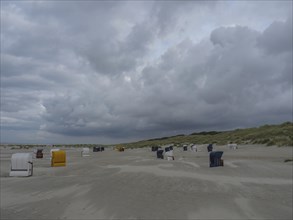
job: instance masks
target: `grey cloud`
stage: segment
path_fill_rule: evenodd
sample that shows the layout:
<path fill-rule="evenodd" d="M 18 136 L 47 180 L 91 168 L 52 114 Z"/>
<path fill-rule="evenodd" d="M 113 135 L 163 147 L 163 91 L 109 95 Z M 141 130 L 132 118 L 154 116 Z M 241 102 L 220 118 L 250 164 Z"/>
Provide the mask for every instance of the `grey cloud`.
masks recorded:
<path fill-rule="evenodd" d="M 9 42 L 9 35 L 15 35 L 17 40 L 6 46 L 5 51 L 16 56 L 32 57 L 36 59 L 48 60 L 58 62 L 62 54 L 62 50 L 67 49 L 75 49 L 77 54 L 81 51 L 85 51 L 86 57 L 93 63 L 95 67 L 100 66 L 111 73 L 111 67 L 115 66 L 117 61 L 123 69 L 123 63 L 130 62 L 131 59 L 124 58 L 119 50 L 117 39 L 118 32 L 112 25 L 113 19 L 109 10 L 119 14 L 119 7 L 120 3 L 115 4 L 111 3 L 94 3 L 97 7 L 91 7 L 94 5 L 88 3 L 82 4 L 78 3 L 74 4 L 67 2 L 61 2 L 57 4 L 50 2 L 39 3 L 33 4 L 33 13 L 29 14 L 15 13 L 15 8 L 7 6 L 7 10 L 9 15 L 4 28 L 4 40 Z M 16 20 L 25 20 L 13 28 L 9 28 L 16 25 Z M 95 65 L 101 60 L 106 60 L 106 63 L 100 62 L 100 65 Z"/>
<path fill-rule="evenodd" d="M 120 74 L 125 71 L 129 71 L 135 68 L 140 59 L 144 57 L 147 52 L 149 43 L 153 38 L 155 36 L 151 27 L 147 23 L 143 23 L 134 26 L 129 34 L 124 41 L 120 41 L 116 40 L 114 36 L 107 39 L 101 40 L 99 38 L 90 43 L 84 48 L 80 52 L 89 60 L 91 64 L 98 73 L 105 74 Z"/>
<path fill-rule="evenodd" d="M 212 32 L 210 37 L 211 41 L 215 44 L 218 44 L 223 47 L 230 45 L 240 45 L 242 44 L 246 45 L 251 42 L 255 44 L 255 38 L 258 33 L 255 31 L 248 28 L 248 27 L 237 26 L 235 27 L 221 27 L 217 29 Z"/>
<path fill-rule="evenodd" d="M 67 62 L 67 59 L 73 59 L 75 62 L 79 60 L 67 53 L 62 53 L 67 58 L 63 58 L 62 65 L 58 62 L 52 61 L 48 62 L 31 58 L 32 57 L 15 56 L 3 53 L 1 61 L 1 70 L 2 72 L 1 76 L 2 88 L 12 88 L 16 89 L 19 88 L 37 90 L 50 90 L 53 88 L 58 88 L 66 86 L 74 86 L 80 82 L 80 78 L 82 78 L 85 73 L 90 74 L 91 70 L 87 66 L 82 64 L 82 71 L 81 67 L 71 62 Z"/>
<path fill-rule="evenodd" d="M 250 117 L 265 115 L 270 115 L 270 109 L 284 114 L 282 118 L 288 118 L 291 113 L 291 105 L 292 95 L 290 96 L 290 86 L 284 87 L 291 79 L 290 74 L 292 70 L 289 60 L 292 55 L 271 57 L 269 54 L 265 55 L 255 46 L 260 33 L 244 27 L 217 28 L 211 35 L 211 40 L 215 45 L 212 50 L 207 50 L 209 55 L 205 61 L 198 65 L 190 65 L 189 56 L 194 58 L 199 55 L 194 48 L 199 46 L 197 45 L 186 48 L 191 48 L 183 53 L 188 54 L 182 58 L 179 50 L 185 51 L 184 46 L 171 49 L 162 57 L 163 63 L 156 67 L 146 68 L 144 72 L 147 82 L 151 79 L 156 79 L 157 83 L 150 86 L 152 88 L 158 85 L 156 93 L 162 103 L 169 103 L 165 100 L 171 100 L 171 106 L 165 105 L 158 109 L 164 109 L 164 113 L 166 117 L 165 122 L 168 125 L 168 118 L 172 125 L 172 118 L 176 119 L 180 118 L 180 110 L 184 112 L 182 115 L 195 127 L 205 121 L 213 120 L 213 123 L 224 124 L 228 121 L 235 121 L 234 126 L 241 124 L 251 123 Z M 282 102 L 276 107 L 272 99 L 277 100 L 281 99 L 286 101 Z M 180 105 L 175 106 L 176 100 L 186 100 Z M 197 88 L 196 84 L 202 79 L 204 79 L 201 86 Z M 261 108 L 261 103 L 265 103 L 266 108 Z M 277 64 L 284 63 L 284 57 L 287 62 L 281 66 Z M 194 86 L 188 84 L 187 82 L 195 82 Z M 202 109 L 197 112 L 196 109 L 198 105 Z M 169 72 L 165 72 L 167 64 Z M 169 96 L 167 95 L 165 91 L 169 91 Z M 286 71 L 282 70 L 286 65 Z M 161 120 L 160 125 L 165 124 Z M 217 47 L 218 43 L 222 47 Z M 183 118 L 180 122 L 185 122 Z M 155 83 L 155 80 L 149 83 Z M 249 111 L 246 109 L 249 105 Z M 158 118 L 162 120 L 163 116 Z M 265 119 L 269 120 L 270 116 Z"/>
<path fill-rule="evenodd" d="M 2 89 L 1 92 L 1 109 L 2 113 L 5 112 L 17 112 L 32 108 L 34 108 L 35 104 L 39 101 L 39 99 L 36 94 L 38 93 L 36 92 L 28 92 L 22 91 L 21 93 L 17 90 L 12 90 L 14 89 L 6 90 L 8 91 Z"/>
<path fill-rule="evenodd" d="M 16 131 L 29 130 L 34 131 L 38 130 L 41 124 L 41 118 L 39 113 L 40 109 L 40 105 L 38 104 L 38 100 L 36 100 L 36 97 L 31 94 L 15 94 L 14 97 L 8 96 L 1 97 L 1 132 L 6 130 L 9 131 Z M 9 102 L 9 105 L 2 105 L 3 102 Z M 4 139 L 7 137 L 3 137 Z"/>
<path fill-rule="evenodd" d="M 1 57 L 1 76 L 4 77 L 10 77 L 22 75 L 32 71 L 36 68 L 35 64 L 36 64 L 32 59 L 24 57 L 17 57 L 7 54 L 2 54 Z M 20 66 L 22 71 L 19 71 Z"/>
<path fill-rule="evenodd" d="M 219 50 L 215 56 L 222 58 L 208 65 L 215 69 L 211 71 L 214 73 L 210 75 L 213 80 L 209 80 L 210 88 L 216 88 L 217 92 L 215 94 L 207 93 L 204 96 L 208 95 L 208 101 L 214 101 L 218 100 L 222 102 L 224 99 L 218 94 L 223 94 L 229 102 L 229 104 L 242 105 L 244 110 L 247 105 L 252 106 L 250 110 L 253 114 L 257 114 L 258 110 L 257 107 L 257 103 L 267 100 L 271 104 L 270 108 L 274 107 L 275 103 L 268 100 L 277 97 L 279 98 L 283 96 L 283 90 L 279 89 L 280 88 L 290 80 L 289 74 L 293 71 L 288 69 L 286 73 L 282 70 L 287 64 L 279 65 L 277 64 L 284 63 L 284 56 L 277 55 L 273 57 L 268 54 L 263 54 L 261 50 L 253 46 L 257 41 L 260 33 L 245 43 L 236 41 L 235 41 L 237 45 L 239 42 L 243 43 L 239 50 L 233 50 L 236 48 L 228 49 L 224 48 Z M 282 108 L 287 108 L 290 104 L 290 97 L 287 96 L 287 104 L 283 103 L 282 107 L 280 106 L 279 111 Z M 220 74 L 222 77 L 215 81 L 216 78 L 214 74 Z M 291 54 L 288 54 L 285 60 L 289 58 Z M 288 86 L 286 90 L 291 89 Z M 288 111 L 286 115 L 290 115 Z M 286 75 L 286 80 L 283 79 Z M 267 113 L 270 110 L 266 109 Z M 219 57 L 218 52 L 221 53 Z"/>
<path fill-rule="evenodd" d="M 288 18 L 286 22 L 276 21 L 271 24 L 263 33 L 259 38 L 258 41 L 259 46 L 263 48 L 268 52 L 270 53 L 277 54 L 283 52 L 292 52 L 292 37 L 293 39 L 292 32 L 293 34 L 292 27 L 292 17 Z"/>
<path fill-rule="evenodd" d="M 216 6 L 218 2 L 216 1 L 173 1 L 169 2 L 161 1 L 155 1 L 153 5 L 152 4 L 152 9 L 150 19 L 155 23 L 158 30 L 159 34 L 164 36 L 164 35 L 168 34 L 168 32 L 178 25 L 178 21 L 180 17 L 180 16 L 177 15 L 182 15 L 191 13 L 195 13 L 199 12 L 203 8 L 209 7 L 207 8 L 212 8 Z M 194 9 L 199 9 L 199 10 L 194 12 Z"/>
<path fill-rule="evenodd" d="M 51 59 L 55 57 L 56 52 L 62 43 L 67 42 L 60 38 L 62 32 L 62 28 L 56 24 L 44 23 L 37 19 L 30 18 L 23 10 L 20 10 L 12 4 L 8 5 L 4 4 L 2 12 L 3 16 L 5 20 L 1 26 L 1 32 L 4 45 L 1 52 L 4 52 L 16 56 L 22 56 L 26 58 L 30 57 L 34 59 Z"/>
<path fill-rule="evenodd" d="M 140 56 L 145 53 L 150 43 L 151 43 L 155 36 L 155 31 L 151 25 L 146 22 L 143 23 L 139 24 L 138 24 L 133 27 L 129 35 L 127 36 L 124 44 L 122 44 L 123 50 L 123 52 L 128 53 L 132 53 L 130 54 L 134 57 Z"/>

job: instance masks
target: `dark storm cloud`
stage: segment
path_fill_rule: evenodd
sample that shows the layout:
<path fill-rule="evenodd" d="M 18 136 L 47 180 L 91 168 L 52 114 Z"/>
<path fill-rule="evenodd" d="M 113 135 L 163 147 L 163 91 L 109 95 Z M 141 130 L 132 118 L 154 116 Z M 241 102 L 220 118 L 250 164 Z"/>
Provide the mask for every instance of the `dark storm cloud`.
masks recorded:
<path fill-rule="evenodd" d="M 67 97 L 59 101 L 60 106 L 49 103 L 46 107 L 52 128 L 58 125 L 56 132 L 65 132 L 69 135 L 84 134 L 97 134 L 105 132 L 116 134 L 120 131 L 129 136 L 140 130 L 154 135 L 155 131 L 184 131 L 204 127 L 210 124 L 218 129 L 223 128 L 235 127 L 240 124 L 247 125 L 257 122 L 256 117 L 264 121 L 273 119 L 271 115 L 280 114 L 284 120 L 290 116 L 292 110 L 289 102 L 292 97 L 290 83 L 290 68 L 284 71 L 284 66 L 290 66 L 290 54 L 285 57 L 279 54 L 273 57 L 269 54 L 264 54 L 261 49 L 256 46 L 262 33 L 243 27 L 220 28 L 215 30 L 211 33 L 211 41 L 206 40 L 198 44 L 194 44 L 187 40 L 170 49 L 161 57 L 161 61 L 156 65 L 144 68 L 142 77 L 135 79 L 130 83 L 119 84 L 119 89 L 107 90 L 109 93 L 107 99 L 98 96 L 90 103 L 86 104 L 90 96 L 83 95 L 74 103 L 69 102 Z M 101 104 L 108 103 L 108 106 L 103 106 L 104 111 L 100 111 L 99 100 L 102 100 Z M 77 112 L 73 109 L 79 109 L 81 104 L 84 109 Z M 67 105 L 63 106 L 66 101 Z"/>
<path fill-rule="evenodd" d="M 2 22 L 1 35 L 3 46 L 1 50 L 1 131 L 6 140 L 13 140 L 13 135 L 19 136 L 19 140 L 36 140 L 47 142 L 53 137 L 62 142 L 68 142 L 68 140 L 98 142 L 103 139 L 107 143 L 179 134 L 203 130 L 236 128 L 291 120 L 292 106 L 292 17 L 287 18 L 288 7 L 276 8 L 275 4 L 269 3 L 262 9 L 259 4 L 207 1 L 166 2 L 162 1 L 146 2 L 66 2 L 42 1 L 40 2 L 6 2 L 2 4 L 1 13 Z M 262 29 L 253 27 L 251 21 L 258 22 L 257 27 L 266 27 Z M 247 17 L 252 17 L 250 22 L 244 25 Z M 225 7 L 226 13 L 218 12 Z M 26 130 L 22 134 L 18 133 L 21 129 Z M 248 11 L 242 13 L 242 6 Z M 269 15 L 275 15 L 269 21 Z"/>

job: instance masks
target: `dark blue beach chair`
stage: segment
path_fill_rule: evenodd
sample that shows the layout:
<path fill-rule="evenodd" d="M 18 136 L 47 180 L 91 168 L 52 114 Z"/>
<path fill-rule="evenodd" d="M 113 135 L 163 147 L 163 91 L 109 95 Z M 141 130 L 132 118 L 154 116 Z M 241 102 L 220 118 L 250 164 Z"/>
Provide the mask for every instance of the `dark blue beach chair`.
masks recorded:
<path fill-rule="evenodd" d="M 223 166 L 224 164 L 223 165 L 223 160 L 221 158 L 223 154 L 223 151 L 216 151 L 214 152 L 210 152 L 209 158 L 210 160 L 210 167 L 214 167 Z"/>

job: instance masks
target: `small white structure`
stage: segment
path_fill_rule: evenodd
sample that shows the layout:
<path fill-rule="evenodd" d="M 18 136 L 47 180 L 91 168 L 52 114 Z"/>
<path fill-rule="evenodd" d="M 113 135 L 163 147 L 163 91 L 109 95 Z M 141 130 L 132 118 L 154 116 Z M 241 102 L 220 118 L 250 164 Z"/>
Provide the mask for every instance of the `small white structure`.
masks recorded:
<path fill-rule="evenodd" d="M 52 158 L 52 152 L 55 151 L 59 151 L 61 149 L 51 149 L 50 152 L 50 161 Z"/>
<path fill-rule="evenodd" d="M 173 150 L 171 150 L 166 152 L 165 153 L 165 157 L 168 161 L 173 160 L 174 160 Z"/>
<path fill-rule="evenodd" d="M 191 147 L 191 148 L 193 152 L 197 152 L 197 147 L 194 143 Z"/>
<path fill-rule="evenodd" d="M 33 157 L 31 153 L 14 153 L 16 154 L 12 154 L 11 161 L 11 170 L 9 176 L 32 176 L 33 174 Z"/>
<path fill-rule="evenodd" d="M 234 150 L 238 148 L 237 144 L 235 143 L 232 143 L 228 144 L 229 149 L 233 149 Z"/>
<path fill-rule="evenodd" d="M 83 148 L 81 154 L 83 156 L 90 156 L 89 153 L 90 149 L 89 151 L 89 148 Z"/>

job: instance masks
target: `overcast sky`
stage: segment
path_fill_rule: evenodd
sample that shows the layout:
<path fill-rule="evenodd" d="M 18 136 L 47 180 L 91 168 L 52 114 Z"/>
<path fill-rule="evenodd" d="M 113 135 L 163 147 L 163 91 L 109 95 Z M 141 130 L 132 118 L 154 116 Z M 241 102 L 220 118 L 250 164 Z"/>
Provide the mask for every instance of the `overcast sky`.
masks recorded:
<path fill-rule="evenodd" d="M 180 134 L 189 134 L 196 131 L 225 130 L 292 121 L 292 1 L 104 1 L 1 1 L 1 143 L 102 143 L 110 144 Z"/>

